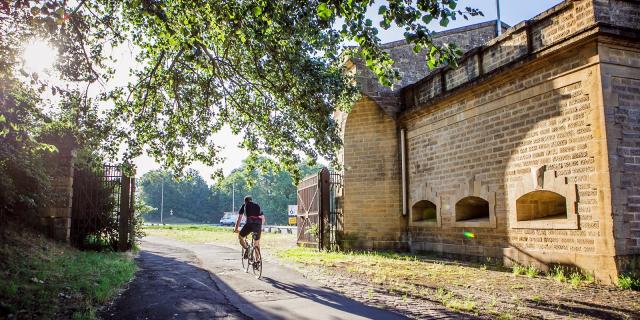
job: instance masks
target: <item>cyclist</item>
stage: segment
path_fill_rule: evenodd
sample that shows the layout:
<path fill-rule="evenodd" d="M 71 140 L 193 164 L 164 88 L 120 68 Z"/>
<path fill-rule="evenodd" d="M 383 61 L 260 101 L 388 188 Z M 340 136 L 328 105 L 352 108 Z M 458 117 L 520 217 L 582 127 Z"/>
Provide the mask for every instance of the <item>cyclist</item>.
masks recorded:
<path fill-rule="evenodd" d="M 255 232 L 257 235 L 254 243 L 255 247 L 259 249 L 260 245 L 260 240 L 262 225 L 266 223 L 266 219 L 258 204 L 254 203 L 251 196 L 246 196 L 244 199 L 244 203 L 240 208 L 237 220 L 235 225 L 234 232 L 239 232 L 239 240 L 240 244 L 244 249 L 248 249 L 246 238 L 250 233 Z M 244 214 L 247 216 L 245 225 L 239 230 L 240 223 Z M 248 258 L 248 251 L 245 250 L 245 259 Z"/>

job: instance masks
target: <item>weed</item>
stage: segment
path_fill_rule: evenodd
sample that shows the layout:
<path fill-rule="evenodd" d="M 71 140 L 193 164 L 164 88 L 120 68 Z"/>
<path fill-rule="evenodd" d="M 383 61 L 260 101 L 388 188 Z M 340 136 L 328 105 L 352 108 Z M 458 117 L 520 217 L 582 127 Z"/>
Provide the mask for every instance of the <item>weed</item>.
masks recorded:
<path fill-rule="evenodd" d="M 537 303 L 540 303 L 541 301 L 541 297 L 537 295 L 533 296 L 531 300 Z"/>
<path fill-rule="evenodd" d="M 577 272 L 574 272 L 570 274 L 569 280 L 571 284 L 574 288 L 577 288 L 579 286 L 583 279 L 583 275 L 581 273 Z"/>
<path fill-rule="evenodd" d="M 539 275 L 539 270 L 534 266 L 531 265 L 526 268 L 525 273 L 529 278 L 533 278 Z"/>
<path fill-rule="evenodd" d="M 556 281 L 563 282 L 567 281 L 567 277 L 565 274 L 565 269 L 560 266 L 554 266 L 550 271 L 548 275 L 552 278 L 556 280 Z"/>
<path fill-rule="evenodd" d="M 526 267 L 523 266 L 519 264 L 514 264 L 512 268 L 512 271 L 514 275 L 524 275 L 526 272 Z"/>
<path fill-rule="evenodd" d="M 437 300 L 446 305 L 446 301 L 447 302 L 453 298 L 453 293 L 443 288 L 437 288 L 436 290 L 436 294 L 435 296 Z"/>
<path fill-rule="evenodd" d="M 584 275 L 584 281 L 587 283 L 593 283 L 595 282 L 595 278 L 593 274 L 591 273 L 586 273 L 588 274 Z"/>
<path fill-rule="evenodd" d="M 512 315 L 509 313 L 501 313 L 500 315 L 499 313 L 498 319 L 501 320 L 510 320 L 512 319 Z"/>
<path fill-rule="evenodd" d="M 624 274 L 619 276 L 618 281 L 618 285 L 621 289 L 628 290 L 640 290 L 640 278 L 637 278 L 629 274 Z"/>
<path fill-rule="evenodd" d="M 468 299 L 463 300 L 457 299 L 452 299 L 446 304 L 444 305 L 448 308 L 455 310 L 457 310 L 469 312 L 474 310 L 476 305 L 476 302 Z"/>

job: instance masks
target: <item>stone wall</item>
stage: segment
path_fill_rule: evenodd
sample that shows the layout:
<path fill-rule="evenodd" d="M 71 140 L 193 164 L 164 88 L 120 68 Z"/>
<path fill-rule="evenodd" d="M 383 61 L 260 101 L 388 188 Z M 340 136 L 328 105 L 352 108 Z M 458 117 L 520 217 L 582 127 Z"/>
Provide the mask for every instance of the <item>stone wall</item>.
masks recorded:
<path fill-rule="evenodd" d="M 404 224 L 401 212 L 400 169 L 397 130 L 395 121 L 381 110 L 374 100 L 364 97 L 354 105 L 347 117 L 344 126 L 344 201 L 344 221 L 345 247 L 355 247 L 377 249 L 398 248 L 405 242 L 400 242 Z"/>
<path fill-rule="evenodd" d="M 47 171 L 51 180 L 52 192 L 52 201 L 48 207 L 39 209 L 40 215 L 40 225 L 44 232 L 51 238 L 69 243 L 71 223 L 73 192 L 73 180 L 74 164 L 76 155 L 75 151 L 76 145 L 74 139 L 65 135 L 64 137 L 56 137 L 46 138 L 47 143 L 53 144 L 59 150 L 48 156 L 47 165 Z"/>
<path fill-rule="evenodd" d="M 611 234 L 600 232 L 608 221 L 600 219 L 606 205 L 598 195 L 606 190 L 600 184 L 601 178 L 595 160 L 602 153 L 598 146 L 603 138 L 602 132 L 593 123 L 599 120 L 599 103 L 592 100 L 592 92 L 598 88 L 595 44 L 588 44 L 521 69 L 504 74 L 488 83 L 475 86 L 473 92 L 460 93 L 400 120 L 408 131 L 409 207 L 424 198 L 421 190 L 426 184 L 441 200 L 441 226 L 420 222 L 410 222 L 413 249 L 457 254 L 499 258 L 544 267 L 551 262 L 572 265 L 591 271 L 612 267 L 613 250 L 605 245 Z M 517 221 L 516 202 L 523 194 L 543 190 L 562 195 L 566 200 L 567 218 L 550 220 Z M 457 221 L 455 206 L 462 198 L 475 195 L 486 200 L 491 205 L 487 218 L 473 221 Z M 531 180 L 532 172 L 540 171 L 540 183 Z M 473 233 L 475 237 L 465 237 L 464 231 Z"/>
<path fill-rule="evenodd" d="M 608 161 L 611 174 L 611 188 L 615 245 L 621 270 L 625 271 L 634 270 L 640 270 L 638 255 L 640 255 L 640 45 L 636 42 L 623 43 L 612 39 L 604 39 L 599 43 L 600 65 L 608 147 Z"/>

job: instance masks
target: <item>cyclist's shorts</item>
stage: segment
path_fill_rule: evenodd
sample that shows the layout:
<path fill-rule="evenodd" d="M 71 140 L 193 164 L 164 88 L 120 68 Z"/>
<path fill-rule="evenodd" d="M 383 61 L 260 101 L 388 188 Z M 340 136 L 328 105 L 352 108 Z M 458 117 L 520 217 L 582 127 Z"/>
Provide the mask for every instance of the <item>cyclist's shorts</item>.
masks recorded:
<path fill-rule="evenodd" d="M 247 222 L 242 228 L 239 233 L 241 237 L 246 237 L 252 232 L 256 232 L 257 234 L 256 240 L 260 240 L 261 232 L 261 223 Z"/>

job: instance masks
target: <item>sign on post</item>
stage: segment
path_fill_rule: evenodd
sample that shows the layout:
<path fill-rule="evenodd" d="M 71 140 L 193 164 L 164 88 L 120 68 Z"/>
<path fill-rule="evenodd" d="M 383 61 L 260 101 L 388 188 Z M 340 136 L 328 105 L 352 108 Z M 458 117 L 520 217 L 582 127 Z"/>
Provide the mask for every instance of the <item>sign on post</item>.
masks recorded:
<path fill-rule="evenodd" d="M 297 205 L 288 205 L 288 224 L 291 225 L 297 225 Z"/>

